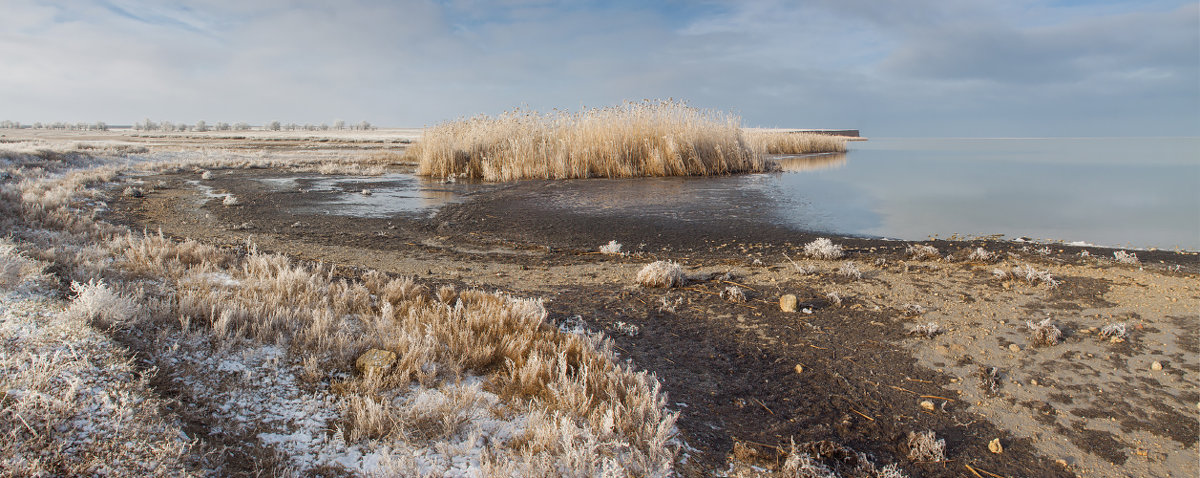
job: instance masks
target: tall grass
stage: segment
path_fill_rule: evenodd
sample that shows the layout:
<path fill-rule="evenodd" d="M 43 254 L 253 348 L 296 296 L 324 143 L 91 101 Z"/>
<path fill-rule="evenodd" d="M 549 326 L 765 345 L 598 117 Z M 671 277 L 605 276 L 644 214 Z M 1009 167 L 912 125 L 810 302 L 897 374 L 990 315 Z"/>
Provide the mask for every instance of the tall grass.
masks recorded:
<path fill-rule="evenodd" d="M 619 106 L 583 110 L 576 113 L 556 110 L 547 114 L 526 110 L 515 110 L 493 117 L 484 115 L 443 123 L 427 129 L 422 139 L 409 149 L 408 157 L 418 161 L 418 174 L 436 177 L 465 177 L 495 181 L 526 179 L 570 179 L 574 178 L 709 175 L 762 171 L 766 168 L 762 156 L 747 141 L 740 127 L 740 118 L 726 113 L 689 107 L 683 101 L 657 101 L 627 102 Z"/>
<path fill-rule="evenodd" d="M 832 135 L 805 132 L 769 131 L 761 131 L 751 130 L 746 132 L 746 137 L 751 146 L 756 152 L 768 154 L 800 154 L 846 152 L 846 138 Z"/>

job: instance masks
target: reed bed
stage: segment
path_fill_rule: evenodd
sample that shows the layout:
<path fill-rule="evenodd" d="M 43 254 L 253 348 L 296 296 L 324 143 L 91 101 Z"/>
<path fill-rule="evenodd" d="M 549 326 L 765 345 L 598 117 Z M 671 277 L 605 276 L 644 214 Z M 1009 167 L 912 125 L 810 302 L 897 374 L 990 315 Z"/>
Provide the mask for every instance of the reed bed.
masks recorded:
<path fill-rule="evenodd" d="M 604 108 L 585 109 L 576 113 L 556 110 L 548 115 L 529 110 L 515 110 L 492 117 L 484 115 L 443 123 L 427 129 L 423 137 L 408 150 L 409 159 L 418 162 L 418 174 L 443 178 L 456 177 L 500 181 L 527 179 L 617 178 L 622 177 L 712 175 L 764 171 L 766 166 L 761 154 L 751 146 L 740 127 L 740 117 L 721 112 L 694 108 L 675 100 L 647 101 Z"/>
<path fill-rule="evenodd" d="M 845 137 L 806 132 L 756 131 L 746 131 L 747 140 L 755 151 L 761 154 L 805 154 L 845 152 L 847 140 Z"/>

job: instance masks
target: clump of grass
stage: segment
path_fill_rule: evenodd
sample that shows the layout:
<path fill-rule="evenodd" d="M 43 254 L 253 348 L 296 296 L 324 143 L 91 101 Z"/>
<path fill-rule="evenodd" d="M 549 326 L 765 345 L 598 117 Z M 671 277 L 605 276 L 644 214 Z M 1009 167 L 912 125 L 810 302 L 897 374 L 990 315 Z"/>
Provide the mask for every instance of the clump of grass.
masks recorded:
<path fill-rule="evenodd" d="M 909 431 L 907 440 L 908 458 L 913 461 L 920 462 L 941 462 L 946 460 L 945 453 L 946 444 L 944 439 L 937 438 L 936 434 L 932 431 L 916 432 Z"/>
<path fill-rule="evenodd" d="M 845 152 L 847 141 L 845 137 L 807 132 L 788 132 L 751 130 L 746 133 L 747 140 L 757 152 L 769 154 L 801 154 Z"/>
<path fill-rule="evenodd" d="M 968 259 L 972 261 L 985 262 L 991 261 L 995 255 L 981 247 L 977 247 L 976 249 L 969 254 Z"/>
<path fill-rule="evenodd" d="M 1098 337 L 1102 340 L 1108 340 L 1114 343 L 1123 342 L 1127 336 L 1127 325 L 1123 322 L 1119 322 L 1107 325 L 1100 330 Z"/>
<path fill-rule="evenodd" d="M 941 333 L 942 331 L 938 323 L 931 322 L 922 325 L 918 325 L 909 331 L 909 335 L 919 335 L 928 338 L 932 338 Z"/>
<path fill-rule="evenodd" d="M 610 242 L 606 244 L 599 247 L 599 252 L 604 254 L 617 255 L 621 254 L 622 245 L 615 240 L 611 240 Z"/>
<path fill-rule="evenodd" d="M 1047 318 L 1039 322 L 1026 321 L 1026 326 L 1029 330 L 1030 334 L 1030 340 L 1033 344 L 1041 346 L 1052 346 L 1057 344 L 1061 341 L 1062 331 L 1051 323 L 1051 319 Z"/>
<path fill-rule="evenodd" d="M 912 303 L 906 303 L 901 306 L 902 312 L 907 316 L 917 316 L 925 313 L 926 309 L 922 306 L 918 304 Z"/>
<path fill-rule="evenodd" d="M 834 244 L 829 238 L 819 238 L 804 245 L 804 251 L 806 255 L 813 258 L 830 260 L 839 258 L 843 256 L 842 246 Z"/>
<path fill-rule="evenodd" d="M 231 194 L 227 194 L 222 201 L 222 204 L 227 207 L 234 206 L 241 204 L 241 201 L 235 196 Z"/>
<path fill-rule="evenodd" d="M 831 304 L 838 306 L 842 305 L 844 299 L 836 292 L 830 292 L 826 294 L 827 301 L 828 299 Z"/>
<path fill-rule="evenodd" d="M 1036 285 L 1040 283 L 1045 284 L 1051 288 L 1057 287 L 1060 283 L 1058 280 L 1054 279 L 1048 270 L 1039 271 L 1029 264 L 1022 266 L 1018 266 L 1013 268 L 1011 273 L 1012 277 L 1024 280 L 1031 285 Z M 1007 274 L 1002 269 L 997 269 L 992 272 L 999 278 L 1006 278 Z"/>
<path fill-rule="evenodd" d="M 979 374 L 981 381 L 981 386 L 986 393 L 993 396 L 997 394 L 1000 386 L 1000 373 L 997 367 L 980 366 L 979 370 Z"/>
<path fill-rule="evenodd" d="M 213 174 L 209 171 L 203 171 L 200 176 L 202 180 L 210 180 L 213 178 Z"/>
<path fill-rule="evenodd" d="M 857 280 L 862 278 L 862 273 L 855 262 L 851 261 L 847 261 L 841 265 L 837 271 L 837 274 L 844 277 Z"/>
<path fill-rule="evenodd" d="M 935 247 L 929 245 L 917 244 L 912 244 L 907 247 L 906 251 L 913 259 L 922 259 L 939 258 L 940 256 L 939 250 Z"/>
<path fill-rule="evenodd" d="M 726 113 L 693 108 L 678 100 L 628 102 L 615 107 L 586 109 L 576 113 L 561 111 L 545 114 L 534 111 L 515 110 L 493 117 L 484 115 L 444 123 L 426 129 L 422 139 L 408 149 L 407 157 L 418 163 L 418 174 L 441 178 L 465 176 L 490 181 L 505 181 L 527 179 L 569 179 L 573 178 L 714 175 L 766 170 L 763 158 L 747 142 L 739 126 L 740 118 Z"/>
<path fill-rule="evenodd" d="M 638 273 L 636 279 L 637 283 L 649 287 L 662 287 L 669 288 L 683 285 L 686 279 L 681 266 L 677 263 L 672 261 L 657 261 L 643 267 Z"/>
<path fill-rule="evenodd" d="M 728 286 L 720 293 L 720 297 L 728 302 L 737 303 L 744 303 L 747 299 L 745 292 L 740 287 L 734 286 Z"/>
<path fill-rule="evenodd" d="M 1118 250 L 1113 253 L 1115 261 L 1122 264 L 1126 264 L 1135 265 L 1140 263 L 1140 261 L 1136 254 L 1134 253 Z"/>
<path fill-rule="evenodd" d="M 145 190 L 139 187 L 131 186 L 126 188 L 122 191 L 122 195 L 126 197 L 137 198 L 141 198 L 145 197 Z"/>

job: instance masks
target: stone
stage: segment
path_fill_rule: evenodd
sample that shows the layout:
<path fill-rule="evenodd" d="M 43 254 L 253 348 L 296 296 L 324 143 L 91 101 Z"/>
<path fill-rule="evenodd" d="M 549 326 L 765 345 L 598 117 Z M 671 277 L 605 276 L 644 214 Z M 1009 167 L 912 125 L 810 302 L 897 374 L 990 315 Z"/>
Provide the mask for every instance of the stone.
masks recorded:
<path fill-rule="evenodd" d="M 356 367 L 359 372 L 366 376 L 377 376 L 387 372 L 395 364 L 397 357 L 395 353 L 389 351 L 378 349 L 371 349 L 358 357 L 356 361 Z"/>
<path fill-rule="evenodd" d="M 802 374 L 804 370 L 803 366 L 801 364 L 797 364 L 794 368 L 796 373 L 798 374 Z"/>
<path fill-rule="evenodd" d="M 1009 350 L 1015 353 L 1021 351 L 1021 349 L 1019 345 L 1014 343 L 1015 344 L 1011 344 L 1008 346 Z"/>
<path fill-rule="evenodd" d="M 935 411 L 936 408 L 933 402 L 929 400 L 925 400 L 920 402 L 920 407 L 925 410 L 931 412 Z"/>
<path fill-rule="evenodd" d="M 1154 371 L 1160 371 L 1163 369 L 1163 365 L 1158 361 L 1154 361 L 1151 365 L 1151 369 Z"/>
<path fill-rule="evenodd" d="M 990 441 L 988 445 L 988 448 L 992 453 L 999 454 L 1003 452 L 1003 447 L 999 439 L 997 438 Z"/>
<path fill-rule="evenodd" d="M 788 294 L 780 297 L 780 307 L 783 312 L 796 312 L 798 305 L 798 300 L 796 296 L 792 294 Z"/>

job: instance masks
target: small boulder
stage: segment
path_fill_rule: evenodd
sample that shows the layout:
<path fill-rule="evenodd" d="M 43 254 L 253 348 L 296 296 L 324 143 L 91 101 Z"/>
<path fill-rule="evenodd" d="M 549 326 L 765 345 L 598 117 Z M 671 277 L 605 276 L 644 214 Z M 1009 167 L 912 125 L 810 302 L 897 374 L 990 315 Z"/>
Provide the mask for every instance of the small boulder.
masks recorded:
<path fill-rule="evenodd" d="M 999 439 L 997 438 L 989 442 L 988 448 L 992 453 L 999 454 L 1003 452 L 1003 447 Z"/>
<path fill-rule="evenodd" d="M 356 362 L 356 367 L 359 372 L 366 376 L 377 376 L 387 372 L 395 364 L 397 357 L 394 352 L 378 349 L 371 349 L 359 356 Z"/>
<path fill-rule="evenodd" d="M 788 294 L 780 297 L 780 307 L 783 312 L 796 312 L 798 305 L 798 300 L 796 296 L 792 294 Z"/>

